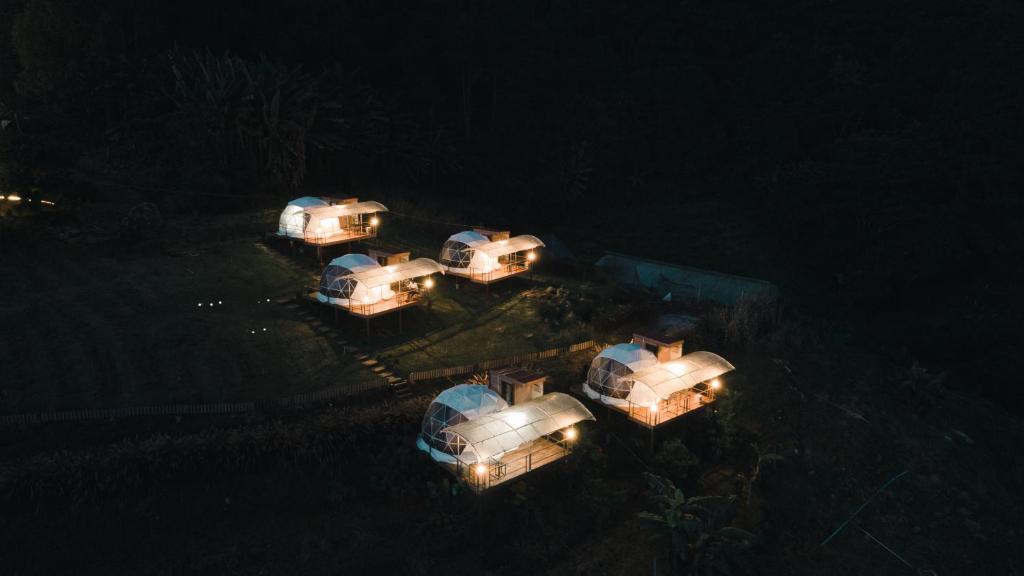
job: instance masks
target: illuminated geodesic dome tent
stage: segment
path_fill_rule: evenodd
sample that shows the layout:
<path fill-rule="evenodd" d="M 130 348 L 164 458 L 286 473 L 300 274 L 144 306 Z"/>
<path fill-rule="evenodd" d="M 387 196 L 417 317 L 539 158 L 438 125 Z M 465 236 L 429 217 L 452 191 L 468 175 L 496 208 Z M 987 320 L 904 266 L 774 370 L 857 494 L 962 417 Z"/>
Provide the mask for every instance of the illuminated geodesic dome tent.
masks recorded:
<path fill-rule="evenodd" d="M 626 405 L 631 386 L 624 378 L 641 369 L 656 365 L 658 362 L 656 356 L 639 344 L 631 343 L 621 343 L 605 348 L 595 357 L 588 371 L 587 381 L 582 388 L 588 397 L 613 405 Z"/>
<path fill-rule="evenodd" d="M 361 254 L 348 254 L 341 257 L 333 259 L 324 270 L 321 276 L 317 298 L 321 302 L 344 305 L 353 299 L 360 301 L 369 295 L 364 287 L 360 290 L 360 285 L 353 274 L 359 271 L 381 267 L 379 263 L 371 257 Z M 376 295 L 378 300 L 385 295 L 381 293 Z"/>
<path fill-rule="evenodd" d="M 289 202 L 279 218 L 279 226 L 278 235 L 296 238 L 303 238 L 306 225 L 306 212 L 307 208 L 329 206 L 328 202 L 320 198 L 314 197 L 302 197 Z"/>
<path fill-rule="evenodd" d="M 490 241 L 487 237 L 474 231 L 464 231 L 453 235 L 443 244 L 438 261 L 447 271 L 456 270 L 468 270 L 471 266 L 476 255 L 474 247 L 486 244 Z"/>
<path fill-rule="evenodd" d="M 420 291 L 420 285 L 414 280 L 443 270 L 435 261 L 424 258 L 383 266 L 368 256 L 357 254 L 350 254 L 333 260 L 323 272 L 318 290 L 315 295 L 318 302 L 351 308 L 360 307 L 365 312 L 383 311 L 374 305 L 387 301 L 397 307 L 412 302 Z"/>
<path fill-rule="evenodd" d="M 374 214 L 388 210 L 383 204 L 373 201 L 359 201 L 355 198 L 338 199 L 309 197 L 303 197 L 290 201 L 280 216 L 278 236 L 302 240 L 309 243 L 325 244 L 339 242 L 349 239 L 375 236 L 377 225 Z"/>
<path fill-rule="evenodd" d="M 422 422 L 420 435 L 417 439 L 417 445 L 419 449 L 429 454 L 435 461 L 452 464 L 456 463 L 456 457 L 464 448 L 464 444 L 459 443 L 456 436 L 446 431 L 446 427 L 473 420 L 481 416 L 501 410 L 508 406 L 498 393 L 483 385 L 461 384 L 442 391 L 429 406 Z"/>
<path fill-rule="evenodd" d="M 592 362 L 583 388 L 588 397 L 613 406 L 622 407 L 637 406 L 648 407 L 655 406 L 681 392 L 685 392 L 713 381 L 723 374 L 734 370 L 734 366 L 718 355 L 707 351 L 694 352 L 668 361 L 659 362 L 653 353 L 636 344 L 618 344 L 602 351 Z"/>
<path fill-rule="evenodd" d="M 526 271 L 536 257 L 535 248 L 543 247 L 544 243 L 533 235 L 522 235 L 509 237 L 508 232 L 500 232 L 480 229 L 455 233 L 443 244 L 439 257 L 439 263 L 444 267 L 446 272 L 467 277 L 475 281 L 487 283 L 502 279 Z"/>

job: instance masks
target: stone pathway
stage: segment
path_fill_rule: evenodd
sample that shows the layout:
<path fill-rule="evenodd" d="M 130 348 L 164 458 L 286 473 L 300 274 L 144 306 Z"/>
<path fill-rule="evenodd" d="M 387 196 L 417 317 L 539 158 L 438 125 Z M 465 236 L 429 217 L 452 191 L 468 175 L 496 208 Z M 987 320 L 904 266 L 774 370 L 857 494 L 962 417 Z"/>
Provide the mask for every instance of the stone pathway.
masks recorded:
<path fill-rule="evenodd" d="M 315 304 L 302 300 L 301 291 L 296 290 L 296 297 L 280 297 L 274 302 L 283 306 L 307 323 L 316 334 L 324 336 L 333 335 L 331 339 L 340 347 L 344 354 L 350 354 L 363 366 L 376 376 L 382 378 L 395 395 L 400 399 L 412 397 L 412 390 L 406 378 L 396 375 L 386 366 L 368 352 L 348 342 L 343 335 L 336 333 L 338 327 L 333 323 L 325 323 L 321 315 L 315 314 L 321 310 L 313 311 Z M 296 261 L 259 242 L 258 247 L 273 259 L 282 264 L 305 273 L 310 273 L 315 279 L 312 285 L 319 277 L 319 271 L 314 265 Z"/>

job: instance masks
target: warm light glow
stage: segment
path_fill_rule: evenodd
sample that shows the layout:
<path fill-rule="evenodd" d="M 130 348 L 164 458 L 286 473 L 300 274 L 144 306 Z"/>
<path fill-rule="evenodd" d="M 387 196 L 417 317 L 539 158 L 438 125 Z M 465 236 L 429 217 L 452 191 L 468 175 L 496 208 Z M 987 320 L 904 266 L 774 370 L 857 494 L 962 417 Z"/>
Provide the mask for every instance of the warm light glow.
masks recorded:
<path fill-rule="evenodd" d="M 7 200 L 12 201 L 20 201 L 21 199 L 21 197 L 17 195 L 9 195 L 7 198 Z"/>
<path fill-rule="evenodd" d="M 424 287 L 428 289 L 432 288 L 434 285 L 434 280 L 431 278 L 426 278 L 424 281 Z"/>
<path fill-rule="evenodd" d="M 565 438 L 568 440 L 574 440 L 577 436 L 577 430 L 574 428 L 569 427 L 571 428 L 566 429 L 565 432 Z"/>
<path fill-rule="evenodd" d="M 682 375 L 688 371 L 688 367 L 682 363 L 677 361 L 678 362 L 667 362 L 663 364 L 665 368 L 674 374 L 678 376 Z"/>
<path fill-rule="evenodd" d="M 715 390 L 716 390 L 720 389 L 722 385 L 720 380 L 716 378 L 711 381 L 711 388 Z"/>
<path fill-rule="evenodd" d="M 649 406 L 649 411 L 652 413 L 657 413 L 658 411 L 658 405 L 659 404 L 655 403 Z"/>
<path fill-rule="evenodd" d="M 528 422 L 529 417 L 525 414 L 521 412 L 513 412 L 507 414 L 507 420 L 510 425 L 515 428 L 519 428 L 525 426 Z"/>
<path fill-rule="evenodd" d="M 475 464 L 474 470 L 477 475 L 482 476 L 486 474 L 488 469 L 486 465 L 481 463 L 476 465 Z"/>
<path fill-rule="evenodd" d="M 531 251 L 527 253 L 526 257 L 529 262 L 533 262 L 535 261 L 537 257 L 536 253 Z"/>
<path fill-rule="evenodd" d="M 380 222 L 378 217 L 375 216 L 371 218 L 369 222 L 370 226 L 374 227 L 378 226 Z"/>

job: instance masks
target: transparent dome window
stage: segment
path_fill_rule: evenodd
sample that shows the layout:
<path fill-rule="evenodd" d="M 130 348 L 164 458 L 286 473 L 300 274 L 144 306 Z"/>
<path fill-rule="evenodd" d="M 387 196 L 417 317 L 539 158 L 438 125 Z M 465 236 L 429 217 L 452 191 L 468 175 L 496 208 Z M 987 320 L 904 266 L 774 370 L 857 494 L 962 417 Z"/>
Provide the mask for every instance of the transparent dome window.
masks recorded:
<path fill-rule="evenodd" d="M 602 396 L 618 399 L 624 399 L 628 397 L 632 388 L 632 381 L 622 378 L 633 373 L 632 369 L 616 360 L 604 357 L 596 357 L 592 363 L 588 372 L 587 381 L 590 388 Z"/>
<path fill-rule="evenodd" d="M 452 455 L 459 455 L 465 448 L 465 444 L 462 438 L 457 435 L 442 431 L 447 427 L 468 421 L 467 417 L 457 410 L 443 403 L 434 402 L 429 407 L 422 423 L 421 435 L 424 440 L 431 448 Z"/>
<path fill-rule="evenodd" d="M 457 240 L 448 240 L 443 245 L 440 253 L 439 262 L 442 266 L 454 268 L 468 268 L 474 255 L 474 249 L 465 243 Z"/>
<path fill-rule="evenodd" d="M 328 265 L 320 279 L 319 292 L 325 296 L 332 298 L 346 299 L 350 298 L 357 285 L 357 280 L 351 277 L 352 271 L 342 266 L 332 265 Z"/>

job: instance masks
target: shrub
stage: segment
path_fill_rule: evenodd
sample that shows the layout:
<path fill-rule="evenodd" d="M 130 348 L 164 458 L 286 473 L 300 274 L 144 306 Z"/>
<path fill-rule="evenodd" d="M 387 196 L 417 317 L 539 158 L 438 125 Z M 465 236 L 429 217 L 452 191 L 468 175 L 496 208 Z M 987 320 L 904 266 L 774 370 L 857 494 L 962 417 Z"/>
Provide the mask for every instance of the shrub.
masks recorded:
<path fill-rule="evenodd" d="M 761 297 L 742 298 L 735 306 L 713 308 L 699 318 L 695 339 L 707 348 L 742 351 L 755 343 L 764 341 L 778 325 L 778 308 L 774 301 Z"/>
<path fill-rule="evenodd" d="M 699 460 L 680 439 L 671 439 L 661 444 L 650 463 L 650 469 L 655 472 L 670 479 L 675 483 L 680 484 L 688 480 L 698 465 Z"/>

